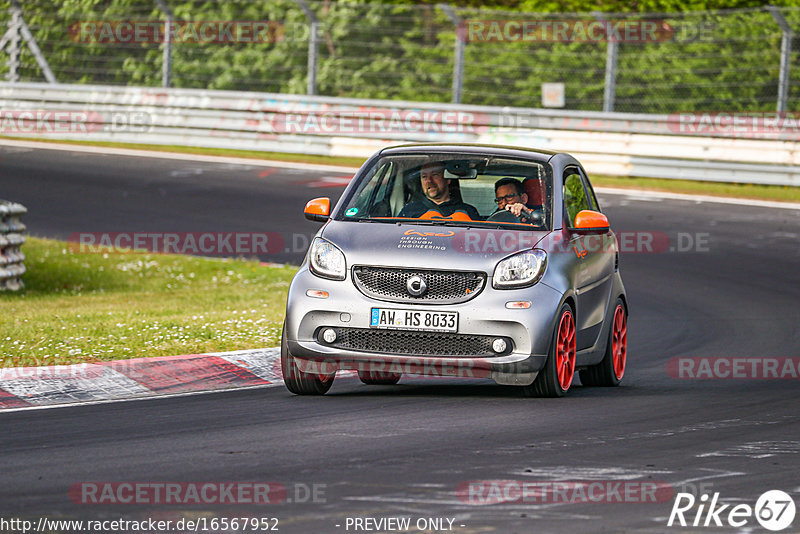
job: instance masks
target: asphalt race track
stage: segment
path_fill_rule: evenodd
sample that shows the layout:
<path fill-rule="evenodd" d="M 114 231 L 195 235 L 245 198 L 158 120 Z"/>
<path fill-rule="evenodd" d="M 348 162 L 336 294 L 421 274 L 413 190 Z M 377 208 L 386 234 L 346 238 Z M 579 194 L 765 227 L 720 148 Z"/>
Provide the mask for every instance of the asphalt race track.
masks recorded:
<path fill-rule="evenodd" d="M 451 532 L 727 532 L 732 528 L 668 528 L 667 520 L 678 492 L 718 495 L 719 505 L 754 504 L 763 491 L 778 489 L 789 493 L 800 506 L 800 378 L 697 380 L 677 377 L 676 357 L 779 358 L 800 356 L 800 210 L 604 195 L 599 199 L 615 231 L 657 236 L 655 252 L 634 248 L 620 258 L 630 303 L 628 368 L 623 388 L 603 389 L 575 386 L 564 399 L 526 399 L 512 389 L 481 380 L 411 379 L 392 387 L 366 386 L 353 379 L 340 379 L 325 398 L 297 397 L 278 387 L 153 400 L 15 412 L 0 414 L 0 516 L 86 518 L 275 517 L 282 533 L 356 532 L 353 518 L 411 517 L 412 527 L 419 518 L 453 519 Z M 5 148 L 0 150 L 0 197 L 26 204 L 30 213 L 24 218 L 32 235 L 66 238 L 74 232 L 133 231 L 265 231 L 309 235 L 318 227 L 302 218 L 304 201 L 316 196 L 336 197 L 343 191 L 336 177 L 319 182 L 325 173 L 232 165 Z M 268 482 L 284 484 L 287 501 L 268 505 L 76 505 L 68 493 L 75 484 L 91 482 Z M 655 502 L 637 502 L 636 496 L 567 503 L 564 498 L 479 500 L 489 494 L 457 492 L 474 481 L 656 483 L 669 491 Z M 298 262 L 304 251 L 290 248 L 262 260 Z M 751 516 L 744 530 L 765 532 Z M 685 517 L 694 521 L 696 506 Z M 316 500 L 307 490 L 317 487 Z"/>
<path fill-rule="evenodd" d="M 271 167 L 99 155 L 89 153 L 0 147 L 0 198 L 15 198 L 29 209 L 24 219 L 31 234 L 62 239 L 77 239 L 79 233 L 259 232 L 278 233 L 284 240 L 285 246 L 282 251 L 260 256 L 263 261 L 300 263 L 309 244 L 307 238 L 319 228 L 318 224 L 307 221 L 302 214 L 305 203 L 314 196 L 329 196 L 338 198 L 347 182 L 346 175 Z"/>

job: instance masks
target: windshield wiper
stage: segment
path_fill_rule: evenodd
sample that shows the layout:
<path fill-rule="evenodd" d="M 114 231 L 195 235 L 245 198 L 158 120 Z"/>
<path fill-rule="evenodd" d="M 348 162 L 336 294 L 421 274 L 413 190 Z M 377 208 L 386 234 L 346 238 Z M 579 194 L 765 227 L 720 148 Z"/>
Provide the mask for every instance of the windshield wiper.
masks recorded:
<path fill-rule="evenodd" d="M 442 219 L 422 219 L 420 220 L 403 220 L 397 221 L 398 226 L 404 224 L 413 225 L 446 226 L 464 228 L 477 228 L 472 223 L 481 221 L 457 221 Z"/>

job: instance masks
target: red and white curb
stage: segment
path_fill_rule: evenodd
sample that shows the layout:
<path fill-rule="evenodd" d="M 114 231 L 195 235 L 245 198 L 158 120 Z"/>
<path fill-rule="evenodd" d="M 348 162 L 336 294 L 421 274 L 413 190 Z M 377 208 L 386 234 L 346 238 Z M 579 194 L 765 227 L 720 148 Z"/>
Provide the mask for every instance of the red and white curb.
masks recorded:
<path fill-rule="evenodd" d="M 105 362 L 37 367 L 0 368 L 0 410 L 8 410 L 76 404 L 82 404 L 188 394 L 233 389 L 279 385 L 283 384 L 280 368 L 280 349 L 276 347 L 255 350 L 122 360 Z"/>

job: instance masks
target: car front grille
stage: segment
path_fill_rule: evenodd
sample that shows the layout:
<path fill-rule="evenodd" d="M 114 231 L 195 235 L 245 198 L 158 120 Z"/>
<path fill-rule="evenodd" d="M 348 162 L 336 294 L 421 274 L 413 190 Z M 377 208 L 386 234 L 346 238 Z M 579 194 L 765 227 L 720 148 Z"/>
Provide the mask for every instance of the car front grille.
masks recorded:
<path fill-rule="evenodd" d="M 495 353 L 492 349 L 492 343 L 496 336 L 488 336 L 432 332 L 346 328 L 333 328 L 337 335 L 336 341 L 325 345 L 348 350 L 379 353 L 390 355 L 439 356 L 472 357 L 486 357 L 503 355 L 511 352 L 511 340 L 506 338 L 508 349 L 502 354 Z"/>
<path fill-rule="evenodd" d="M 356 286 L 364 295 L 375 299 L 393 302 L 411 303 L 450 304 L 465 302 L 475 297 L 484 289 L 487 274 L 481 272 L 432 270 L 366 266 L 353 266 L 353 279 Z M 416 275 L 424 279 L 427 284 L 427 291 L 419 296 L 412 296 L 407 289 L 408 278 Z"/>

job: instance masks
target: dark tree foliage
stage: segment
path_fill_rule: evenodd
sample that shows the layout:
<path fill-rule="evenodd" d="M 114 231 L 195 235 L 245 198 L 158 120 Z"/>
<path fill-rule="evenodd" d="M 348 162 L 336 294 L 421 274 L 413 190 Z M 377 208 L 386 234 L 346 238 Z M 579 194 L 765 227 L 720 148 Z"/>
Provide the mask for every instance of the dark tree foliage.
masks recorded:
<path fill-rule="evenodd" d="M 591 11 L 604 11 L 608 18 L 659 21 L 665 37 L 657 42 L 624 42 L 619 44 L 615 110 L 652 113 L 709 110 L 774 111 L 777 91 L 781 31 L 761 2 L 750 0 L 642 0 L 631 2 L 619 0 L 452 0 L 464 20 L 594 20 Z M 464 37 L 432 0 L 409 5 L 395 0 L 379 2 L 321 0 L 310 4 L 320 22 L 317 79 L 317 94 L 348 97 L 450 102 L 456 39 Z M 256 42 L 176 42 L 172 50 L 172 86 L 301 94 L 306 93 L 309 32 L 308 19 L 292 0 L 166 0 L 178 21 L 270 21 L 279 27 L 272 39 Z M 163 46 L 160 42 L 105 42 L 81 38 L 81 24 L 102 21 L 163 21 L 164 15 L 152 0 L 28 0 L 22 3 L 25 18 L 59 82 L 70 83 L 161 86 Z M 540 107 L 542 82 L 564 82 L 567 109 L 602 110 L 607 43 L 576 41 L 508 42 L 467 40 L 462 103 L 483 105 Z M 797 66 L 800 38 L 794 39 L 789 109 L 800 110 L 800 70 Z M 21 81 L 42 81 L 43 75 L 31 53 L 23 46 L 19 72 Z M 800 9 L 789 7 L 783 12 L 800 35 Z M 9 3 L 0 1 L 0 21 L 8 23 Z M 797 5 L 798 1 L 774 0 L 772 5 Z M 0 62 L 0 77 L 8 72 L 5 59 Z"/>

